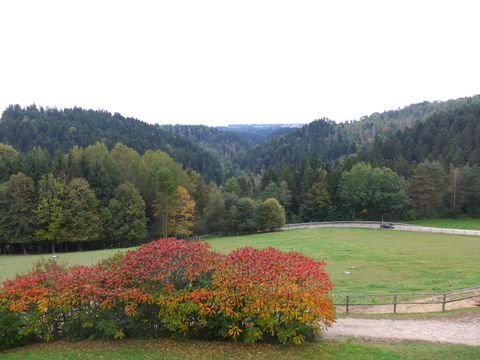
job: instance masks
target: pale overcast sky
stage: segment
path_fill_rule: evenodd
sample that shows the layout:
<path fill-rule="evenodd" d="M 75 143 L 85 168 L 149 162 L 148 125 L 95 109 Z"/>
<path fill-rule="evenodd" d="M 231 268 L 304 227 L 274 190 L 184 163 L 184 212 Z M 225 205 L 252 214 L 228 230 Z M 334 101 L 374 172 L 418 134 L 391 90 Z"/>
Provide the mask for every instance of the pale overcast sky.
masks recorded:
<path fill-rule="evenodd" d="M 12 103 L 62 107 L 78 106 L 120 113 L 153 123 L 181 123 L 215 125 L 233 123 L 306 123 L 322 116 L 341 122 L 379 111 L 393 109 L 424 100 L 441 100 L 480 94 L 480 2 L 459 0 L 447 1 L 311 1 L 251 0 L 93 1 L 1 0 L 0 5 L 0 109 Z"/>

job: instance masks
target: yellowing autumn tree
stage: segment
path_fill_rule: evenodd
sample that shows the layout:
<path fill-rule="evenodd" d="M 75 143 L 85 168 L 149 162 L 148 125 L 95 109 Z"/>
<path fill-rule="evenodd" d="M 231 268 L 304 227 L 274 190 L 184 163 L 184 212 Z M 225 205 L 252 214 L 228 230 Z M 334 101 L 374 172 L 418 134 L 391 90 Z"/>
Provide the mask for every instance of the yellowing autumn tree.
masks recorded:
<path fill-rule="evenodd" d="M 176 236 L 180 235 L 187 236 L 192 234 L 191 230 L 196 216 L 196 204 L 194 198 L 193 200 L 188 191 L 184 187 L 179 185 L 176 189 L 176 198 L 174 204 L 174 212 L 170 218 L 168 223 L 169 233 Z"/>

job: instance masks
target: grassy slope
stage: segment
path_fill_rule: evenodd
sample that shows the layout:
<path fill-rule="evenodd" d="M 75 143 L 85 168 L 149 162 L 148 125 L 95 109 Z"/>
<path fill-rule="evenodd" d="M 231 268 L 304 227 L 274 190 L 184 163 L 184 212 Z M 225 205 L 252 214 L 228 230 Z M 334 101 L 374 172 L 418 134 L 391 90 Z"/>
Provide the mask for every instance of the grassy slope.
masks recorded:
<path fill-rule="evenodd" d="M 324 259 L 327 263 L 327 270 L 335 286 L 336 293 L 348 292 L 353 293 L 428 291 L 440 291 L 471 286 L 480 284 L 480 274 L 478 270 L 478 254 L 480 254 L 480 238 L 474 237 L 360 229 L 306 229 L 245 236 L 216 238 L 209 241 L 213 249 L 225 253 L 242 246 L 267 247 L 271 246 L 284 250 L 295 250 L 317 259 Z M 0 280 L 12 277 L 16 274 L 26 272 L 41 256 L 0 256 Z M 70 264 L 91 264 L 119 250 L 108 250 L 59 254 L 59 258 Z M 350 271 L 352 275 L 346 275 L 343 271 Z"/>
<path fill-rule="evenodd" d="M 359 229 L 309 229 L 214 239 L 210 240 L 213 249 L 225 253 L 242 246 L 267 247 L 271 246 L 283 250 L 295 250 L 317 259 L 324 259 L 327 263 L 327 270 L 335 286 L 337 292 L 365 293 L 380 292 L 440 291 L 478 285 L 480 281 L 480 274 L 478 270 L 478 254 L 480 254 L 480 238 L 437 234 L 410 233 L 406 232 Z M 343 271 L 350 271 L 352 275 L 346 275 Z"/>
<path fill-rule="evenodd" d="M 435 227 L 442 228 L 465 229 L 480 230 L 480 219 L 462 218 L 457 219 L 425 219 L 413 221 L 409 222 L 412 224 L 423 226 Z"/>
<path fill-rule="evenodd" d="M 317 342 L 305 344 L 300 347 L 289 347 L 261 344 L 253 346 L 231 343 L 193 341 L 183 342 L 176 342 L 172 340 L 162 339 L 158 340 L 133 340 L 113 342 L 85 341 L 74 343 L 59 342 L 35 345 L 17 349 L 0 355 L 3 360 L 21 360 L 92 359 L 116 360 L 127 359 L 271 359 L 330 359 L 340 360 L 353 359 L 360 360 L 381 359 L 386 360 L 409 359 L 421 360 L 446 359 L 478 359 L 480 348 L 457 345 L 445 345 L 414 342 L 391 343 L 350 341 L 342 342 Z"/>

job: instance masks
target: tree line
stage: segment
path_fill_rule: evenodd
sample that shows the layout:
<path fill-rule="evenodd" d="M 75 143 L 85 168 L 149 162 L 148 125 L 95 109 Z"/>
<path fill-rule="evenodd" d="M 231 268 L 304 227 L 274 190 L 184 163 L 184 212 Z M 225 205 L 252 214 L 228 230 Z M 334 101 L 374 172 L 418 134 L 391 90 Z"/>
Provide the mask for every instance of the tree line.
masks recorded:
<path fill-rule="evenodd" d="M 224 195 L 214 182 L 206 183 L 201 175 L 190 169 L 185 170 L 167 154 L 159 150 L 149 150 L 142 154 L 120 143 L 110 150 L 104 143 L 98 142 L 84 148 L 75 146 L 67 153 L 57 151 L 53 157 L 44 148 L 36 147 L 23 154 L 10 145 L 0 144 L 0 252 L 31 251 L 67 251 L 73 247 L 95 247 L 139 242 L 148 238 L 174 236 L 187 237 L 194 233 L 218 231 L 229 233 L 263 231 L 275 229 L 285 223 L 284 211 L 276 199 L 268 199 L 260 203 L 250 199 L 239 199 L 237 211 L 228 204 L 227 210 L 235 212 L 236 219 L 230 218 L 225 219 L 222 209 L 213 207 L 219 197 L 224 207 Z M 248 228 L 232 225 L 242 223 L 248 217 Z"/>
<path fill-rule="evenodd" d="M 0 144 L 0 244 L 2 251 L 59 250 L 140 242 L 148 238 L 173 236 L 184 237 L 209 233 L 236 234 L 273 230 L 287 222 L 298 222 L 340 220 L 384 220 L 463 215 L 480 216 L 480 167 L 467 165 L 447 168 L 437 161 L 423 161 L 413 168 L 410 176 L 401 175 L 390 168 L 360 161 L 359 157 L 348 157 L 331 166 L 325 165 L 314 159 L 302 162 L 299 166 L 271 167 L 260 174 L 243 171 L 240 175 L 227 179 L 221 186 L 205 181 L 201 175 L 192 170 L 184 169 L 167 154 L 158 150 L 149 150 L 142 154 L 122 144 L 117 144 L 111 149 L 101 142 L 83 148 L 76 146 L 66 153 L 58 152 L 53 157 L 44 149 L 36 147 L 23 154 L 9 145 Z"/>
<path fill-rule="evenodd" d="M 348 157 L 331 166 L 323 165 L 315 160 L 305 161 L 298 167 L 286 166 L 275 168 L 271 167 L 258 176 L 246 175 L 228 179 L 223 186 L 225 204 L 231 203 L 233 199 L 245 197 L 255 197 L 259 199 L 276 198 L 284 208 L 288 222 L 328 221 L 333 220 L 413 220 L 419 218 L 467 216 L 480 216 L 480 166 L 451 166 L 446 168 L 438 161 L 424 161 L 413 167 L 412 174 L 407 177 L 399 174 L 390 168 L 364 162 L 356 157 Z"/>

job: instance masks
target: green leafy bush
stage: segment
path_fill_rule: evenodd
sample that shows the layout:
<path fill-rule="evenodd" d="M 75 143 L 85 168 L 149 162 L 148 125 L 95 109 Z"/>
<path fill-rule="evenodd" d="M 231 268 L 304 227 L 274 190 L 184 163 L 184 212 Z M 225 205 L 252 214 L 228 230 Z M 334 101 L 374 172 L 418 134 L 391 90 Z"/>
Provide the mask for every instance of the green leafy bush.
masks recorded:
<path fill-rule="evenodd" d="M 25 327 L 24 318 L 20 314 L 9 311 L 6 307 L 0 305 L 0 351 L 10 348 L 19 346 L 24 345 L 34 340 L 34 337 L 27 335 L 24 331 Z"/>

